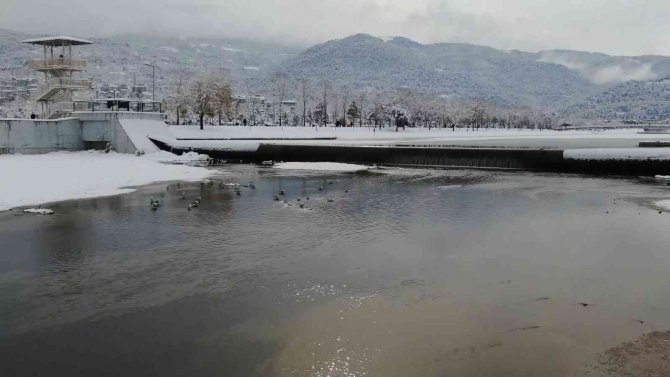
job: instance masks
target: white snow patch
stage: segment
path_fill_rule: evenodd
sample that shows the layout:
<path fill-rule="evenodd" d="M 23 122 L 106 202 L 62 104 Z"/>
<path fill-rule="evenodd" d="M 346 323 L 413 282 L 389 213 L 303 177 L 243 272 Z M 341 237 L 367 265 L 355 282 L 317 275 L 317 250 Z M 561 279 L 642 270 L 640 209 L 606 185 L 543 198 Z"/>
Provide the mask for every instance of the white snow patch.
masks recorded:
<path fill-rule="evenodd" d="M 273 168 L 285 170 L 300 170 L 323 171 L 353 172 L 357 171 L 361 171 L 369 169 L 369 166 L 342 163 L 324 162 L 283 162 L 281 163 L 276 163 Z"/>
<path fill-rule="evenodd" d="M 54 211 L 50 209 L 38 208 L 31 208 L 27 209 L 24 209 L 23 212 L 28 213 L 44 215 L 49 215 L 54 214 Z"/>
<path fill-rule="evenodd" d="M 161 46 L 159 49 L 162 51 L 170 53 L 175 54 L 179 53 L 179 49 L 169 46 Z"/>
<path fill-rule="evenodd" d="M 171 153 L 166 152 L 141 156 L 93 151 L 81 152 L 57 152 L 40 155 L 0 155 L 0 169 L 2 176 L 0 183 L 0 212 L 11 208 L 72 199 L 116 195 L 135 191 L 128 186 L 144 185 L 155 182 L 176 180 L 197 181 L 210 176 L 215 172 L 206 168 L 162 163 L 158 161 L 169 161 Z M 180 156 L 172 155 L 172 160 L 179 160 Z"/>
<path fill-rule="evenodd" d="M 670 211 L 670 200 L 663 200 L 655 202 L 656 206 Z"/>
<path fill-rule="evenodd" d="M 437 188 L 443 190 L 449 190 L 459 188 L 463 186 L 461 185 L 446 185 L 442 186 L 438 186 Z"/>
<path fill-rule="evenodd" d="M 670 148 L 596 148 L 592 149 L 569 149 L 564 151 L 563 155 L 564 159 L 583 160 L 651 160 L 665 161 L 670 160 Z"/>
<path fill-rule="evenodd" d="M 188 152 L 178 155 L 165 151 L 160 151 L 158 152 L 149 153 L 143 156 L 146 160 L 147 159 L 159 162 L 170 163 L 202 162 L 209 160 L 209 156 L 201 154 L 194 152 Z"/>
<path fill-rule="evenodd" d="M 221 49 L 225 51 L 238 53 L 242 53 L 246 51 L 239 49 L 231 47 L 226 46 L 222 46 Z"/>

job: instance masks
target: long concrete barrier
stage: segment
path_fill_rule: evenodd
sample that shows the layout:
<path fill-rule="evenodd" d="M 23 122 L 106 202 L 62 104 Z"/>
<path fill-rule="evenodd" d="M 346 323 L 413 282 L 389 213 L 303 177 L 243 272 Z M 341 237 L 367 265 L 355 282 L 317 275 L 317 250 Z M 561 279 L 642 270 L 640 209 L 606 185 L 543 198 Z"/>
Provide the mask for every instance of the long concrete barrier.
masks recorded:
<path fill-rule="evenodd" d="M 174 148 L 164 142 L 151 139 L 159 148 L 177 153 L 192 151 L 209 155 L 214 158 L 258 162 L 266 160 L 281 161 L 321 162 L 325 161 L 362 164 L 376 164 L 380 165 L 449 168 L 475 168 L 536 171 L 618 175 L 632 175 L 649 176 L 670 174 L 670 161 L 648 160 L 587 160 L 565 159 L 562 150 L 489 148 L 427 147 L 373 146 L 335 146 L 313 145 L 263 144 L 254 152 L 244 152 L 228 150 L 188 149 Z"/>

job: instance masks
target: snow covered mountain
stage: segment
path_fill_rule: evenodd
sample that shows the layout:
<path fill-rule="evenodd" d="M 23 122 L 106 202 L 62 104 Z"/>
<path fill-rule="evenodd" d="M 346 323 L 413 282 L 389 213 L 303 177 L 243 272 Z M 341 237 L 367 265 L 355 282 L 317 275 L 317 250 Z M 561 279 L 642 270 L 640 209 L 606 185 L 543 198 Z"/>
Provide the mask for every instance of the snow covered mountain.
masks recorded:
<path fill-rule="evenodd" d="M 670 78 L 648 81 L 627 81 L 614 86 L 592 96 L 579 103 L 569 106 L 561 111 L 563 116 L 580 119 L 602 119 L 628 121 L 653 121 L 670 119 Z"/>
<path fill-rule="evenodd" d="M 670 75 L 670 58 L 662 56 L 623 57 L 566 50 L 551 50 L 534 53 L 518 51 L 504 51 L 488 47 L 455 43 L 421 44 L 402 37 L 378 38 L 363 33 L 312 47 L 281 65 L 281 70 L 290 76 L 317 79 L 326 78 L 336 85 L 352 88 L 365 87 L 380 91 L 405 88 L 453 99 L 467 100 L 482 100 L 502 106 L 526 107 L 548 111 L 580 109 L 583 114 L 602 114 L 610 117 L 610 112 L 589 112 L 589 108 L 596 106 L 591 98 L 614 99 L 608 94 L 610 90 L 619 92 L 628 88 L 635 91 L 636 103 L 627 104 L 634 107 L 645 101 L 653 101 L 658 98 L 657 84 L 651 84 L 649 88 L 636 84 L 616 86 L 631 81 L 656 80 Z M 612 106 L 621 106 L 626 97 L 617 97 Z M 645 107 L 631 113 L 646 115 Z"/>
<path fill-rule="evenodd" d="M 303 77 L 318 80 L 325 77 L 335 85 L 354 87 L 370 87 L 376 90 L 391 90 L 397 88 L 408 88 L 418 91 L 455 99 L 480 99 L 506 106 L 527 106 L 535 108 L 553 108 L 579 100 L 597 89 L 593 84 L 577 72 L 562 65 L 539 61 L 536 54 L 514 51 L 509 52 L 481 46 L 447 43 L 425 45 L 400 37 L 385 40 L 363 34 L 358 34 L 350 37 L 321 44 L 308 49 L 296 57 L 285 62 L 280 70 L 293 77 Z"/>

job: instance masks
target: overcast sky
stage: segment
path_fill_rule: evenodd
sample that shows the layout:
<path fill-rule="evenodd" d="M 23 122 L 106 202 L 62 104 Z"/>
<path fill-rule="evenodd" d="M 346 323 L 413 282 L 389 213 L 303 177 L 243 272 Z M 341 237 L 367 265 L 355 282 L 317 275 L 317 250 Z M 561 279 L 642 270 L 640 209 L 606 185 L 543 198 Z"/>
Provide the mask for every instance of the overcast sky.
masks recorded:
<path fill-rule="evenodd" d="M 670 55 L 670 0 L 112 0 L 0 0 L 0 27 L 21 31 L 55 34 L 72 34 L 83 37 L 130 33 L 167 34 L 177 36 L 271 38 L 308 45 L 361 32 L 379 36 L 403 35 L 421 42 L 466 42 L 506 49 L 535 50 L 561 48 L 629 55 L 648 54 Z"/>

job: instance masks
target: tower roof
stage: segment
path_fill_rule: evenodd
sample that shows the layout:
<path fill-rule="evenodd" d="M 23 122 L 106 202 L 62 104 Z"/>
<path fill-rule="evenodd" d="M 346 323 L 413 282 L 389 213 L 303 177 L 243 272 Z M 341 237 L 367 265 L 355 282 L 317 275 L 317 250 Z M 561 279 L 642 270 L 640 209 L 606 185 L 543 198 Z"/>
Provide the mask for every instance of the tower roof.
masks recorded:
<path fill-rule="evenodd" d="M 31 39 L 23 40 L 22 43 L 26 43 L 30 44 L 48 46 L 62 46 L 83 45 L 92 44 L 93 42 L 83 39 L 64 36 L 57 36 L 53 37 L 46 37 Z"/>

